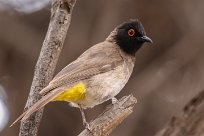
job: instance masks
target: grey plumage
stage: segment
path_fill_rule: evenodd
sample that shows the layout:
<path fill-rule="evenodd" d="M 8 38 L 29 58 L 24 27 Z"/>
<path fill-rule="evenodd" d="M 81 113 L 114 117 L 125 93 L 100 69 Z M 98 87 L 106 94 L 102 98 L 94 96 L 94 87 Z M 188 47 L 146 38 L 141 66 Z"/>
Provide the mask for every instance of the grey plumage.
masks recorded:
<path fill-rule="evenodd" d="M 108 100 L 111 99 L 120 92 L 127 82 L 133 70 L 134 65 L 135 61 L 135 54 L 129 53 L 130 48 L 136 52 L 141 46 L 145 41 L 141 41 L 143 35 L 140 35 L 140 41 L 138 41 L 138 37 L 130 37 L 130 43 L 127 43 L 128 47 L 127 49 L 125 45 L 123 45 L 124 41 L 128 41 L 126 37 L 126 30 L 130 29 L 129 26 L 136 26 L 135 29 L 139 27 L 140 31 L 144 31 L 142 25 L 140 28 L 141 23 L 138 23 L 139 20 L 131 21 L 119 26 L 120 31 L 125 32 L 118 35 L 118 27 L 114 29 L 105 41 L 95 45 L 86 51 L 74 61 L 68 65 L 57 74 L 47 87 L 40 91 L 42 98 L 20 116 L 12 125 L 16 123 L 19 120 L 24 120 L 28 118 L 31 114 L 43 107 L 64 91 L 72 87 L 80 82 L 84 83 L 86 87 L 86 95 L 84 99 L 76 101 L 70 101 L 73 106 L 79 107 L 83 109 L 91 108 Z M 134 43 L 136 45 L 130 45 Z"/>

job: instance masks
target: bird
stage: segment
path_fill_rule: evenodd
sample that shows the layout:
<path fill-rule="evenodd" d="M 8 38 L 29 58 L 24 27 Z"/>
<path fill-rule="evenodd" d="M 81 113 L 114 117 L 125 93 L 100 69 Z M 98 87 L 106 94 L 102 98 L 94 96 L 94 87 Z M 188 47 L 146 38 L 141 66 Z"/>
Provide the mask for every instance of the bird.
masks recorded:
<path fill-rule="evenodd" d="M 116 27 L 103 42 L 98 43 L 87 50 L 74 61 L 69 64 L 58 73 L 50 82 L 46 87 L 39 92 L 42 97 L 36 103 L 21 114 L 11 125 L 12 126 L 19 121 L 23 121 L 27 119 L 35 112 L 42 108 L 46 105 L 51 102 L 60 101 L 64 101 L 69 103 L 73 107 L 79 108 L 82 116 L 83 124 L 85 128 L 90 129 L 89 123 L 87 121 L 84 112 L 84 110 L 88 108 L 92 108 L 97 105 L 101 104 L 109 100 L 112 100 L 112 104 L 114 104 L 118 101 L 115 97 L 123 88 L 128 81 L 133 71 L 136 59 L 136 52 L 141 48 L 144 43 L 153 43 L 153 41 L 147 36 L 144 28 L 141 22 L 137 19 L 131 19 L 126 21 Z"/>

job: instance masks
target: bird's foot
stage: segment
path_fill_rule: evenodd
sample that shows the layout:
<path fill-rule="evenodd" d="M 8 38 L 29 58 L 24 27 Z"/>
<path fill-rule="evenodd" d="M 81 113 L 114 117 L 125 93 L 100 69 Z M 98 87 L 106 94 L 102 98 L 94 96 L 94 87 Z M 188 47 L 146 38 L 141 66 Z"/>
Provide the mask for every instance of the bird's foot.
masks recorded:
<path fill-rule="evenodd" d="M 84 127 L 85 125 L 85 129 L 86 129 L 91 133 L 89 134 L 93 135 L 93 133 L 88 122 L 86 120 L 85 114 L 82 107 L 79 105 L 79 107 L 82 117 Z"/>
<path fill-rule="evenodd" d="M 94 134 L 91 129 L 90 126 L 91 125 L 87 122 L 83 122 L 84 127 L 85 125 L 85 129 L 87 129 L 92 136 Z"/>
<path fill-rule="evenodd" d="M 90 131 L 91 130 L 90 127 L 89 123 L 85 121 L 83 121 L 83 124 L 86 129 Z"/>
<path fill-rule="evenodd" d="M 118 102 L 117 98 L 113 97 L 111 100 L 113 105 L 114 105 Z"/>

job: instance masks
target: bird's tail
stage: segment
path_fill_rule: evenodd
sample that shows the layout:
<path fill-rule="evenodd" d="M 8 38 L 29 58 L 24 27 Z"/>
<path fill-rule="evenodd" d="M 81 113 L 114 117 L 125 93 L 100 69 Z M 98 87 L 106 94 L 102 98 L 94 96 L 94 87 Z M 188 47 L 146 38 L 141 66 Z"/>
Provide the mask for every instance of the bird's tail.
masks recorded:
<path fill-rule="evenodd" d="M 23 113 L 9 126 L 11 127 L 19 121 L 21 120 L 22 121 L 26 120 L 28 118 L 35 112 L 43 107 L 51 101 L 58 95 L 62 92 L 58 89 L 54 90 L 51 91 L 51 92 L 44 96 L 37 102 Z"/>

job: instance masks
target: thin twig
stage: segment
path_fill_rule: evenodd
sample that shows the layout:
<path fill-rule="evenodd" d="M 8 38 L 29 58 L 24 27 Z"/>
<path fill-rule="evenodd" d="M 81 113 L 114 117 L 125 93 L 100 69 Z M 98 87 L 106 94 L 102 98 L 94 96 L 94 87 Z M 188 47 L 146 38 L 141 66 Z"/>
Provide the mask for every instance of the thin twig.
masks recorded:
<path fill-rule="evenodd" d="M 86 129 L 79 134 L 78 136 L 106 136 L 110 134 L 126 117 L 132 113 L 134 105 L 135 105 L 137 101 L 136 98 L 131 95 L 127 96 L 125 96 L 118 101 L 118 102 L 113 105 L 108 106 L 106 110 L 94 120 L 90 123 L 90 127 L 91 131 L 90 131 Z"/>
<path fill-rule="evenodd" d="M 30 107 L 40 99 L 39 91 L 42 89 L 49 83 L 53 76 L 56 65 L 57 62 L 63 46 L 67 31 L 69 27 L 71 20 L 71 14 L 76 1 L 77 0 L 52 0 L 52 5 L 50 22 L 46 36 L 36 65 L 35 70 L 33 81 L 31 87 L 30 92 L 25 108 L 25 110 Z M 42 116 L 43 112 L 43 108 L 35 113 L 28 119 L 25 121 L 21 123 L 19 136 L 36 136 L 38 132 L 38 130 Z"/>
<path fill-rule="evenodd" d="M 170 122 L 161 130 L 154 136 L 203 136 L 204 132 L 204 90 L 203 90 L 190 101 L 184 108 L 181 114 L 172 118 Z"/>

